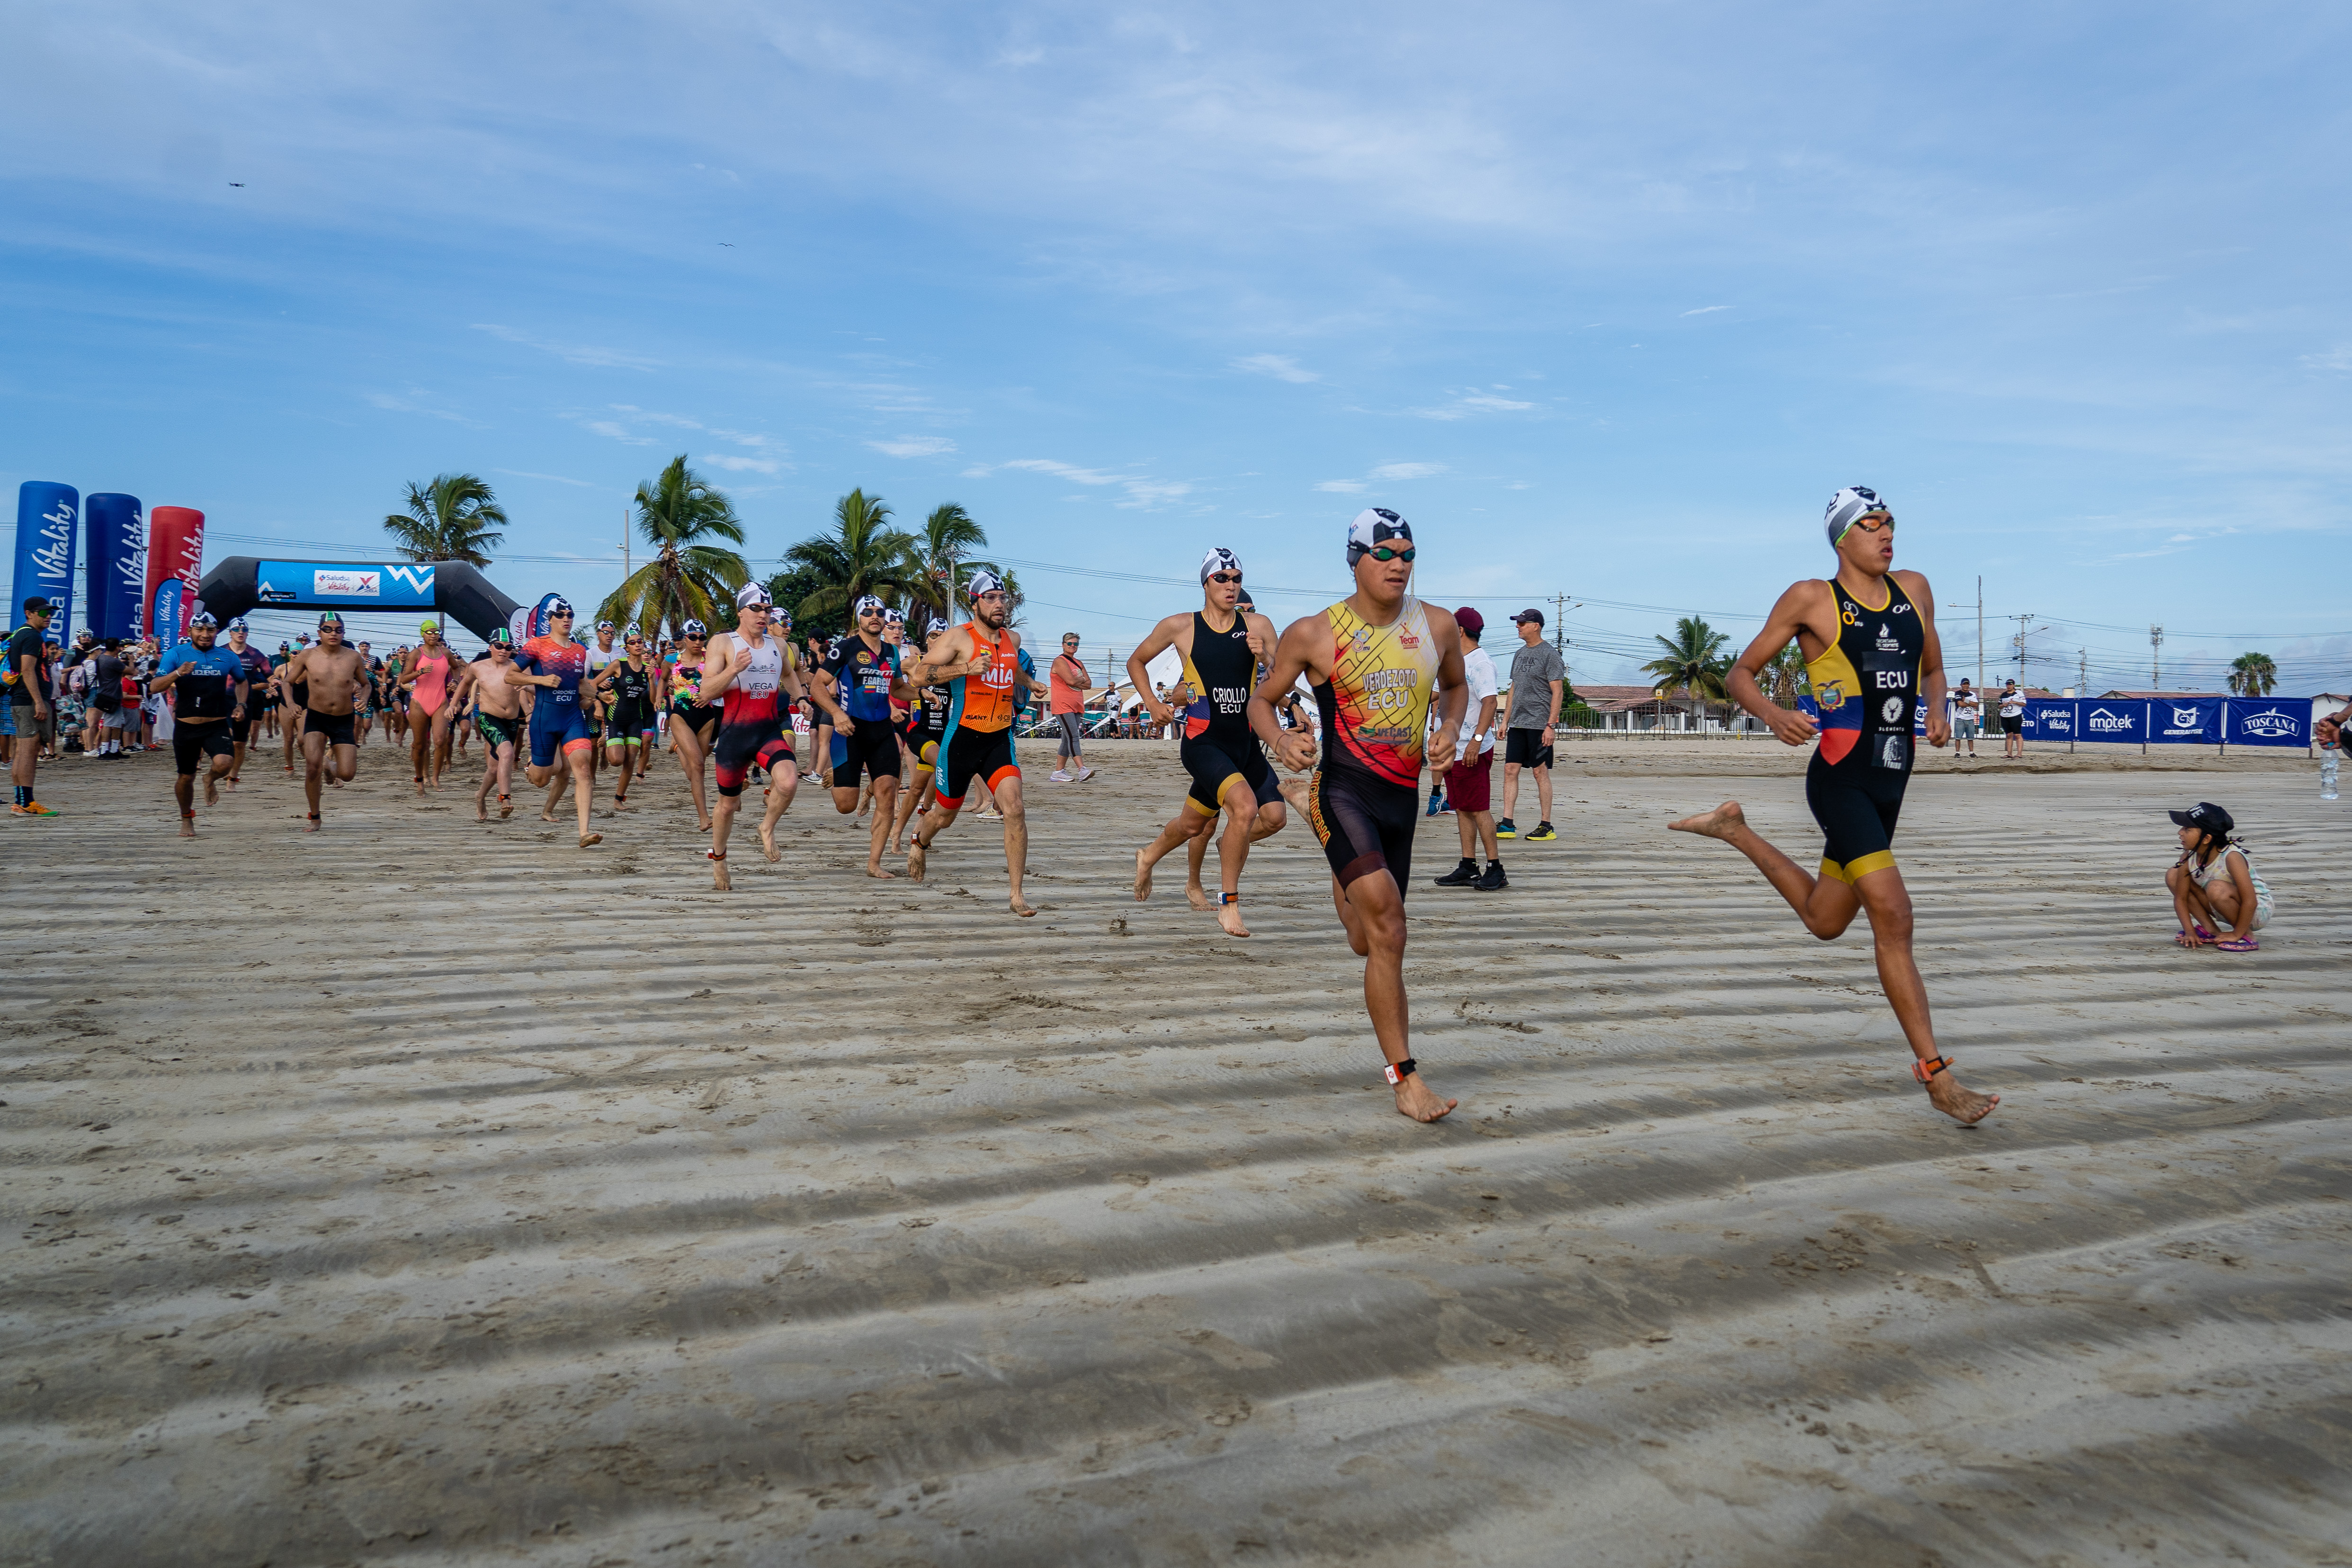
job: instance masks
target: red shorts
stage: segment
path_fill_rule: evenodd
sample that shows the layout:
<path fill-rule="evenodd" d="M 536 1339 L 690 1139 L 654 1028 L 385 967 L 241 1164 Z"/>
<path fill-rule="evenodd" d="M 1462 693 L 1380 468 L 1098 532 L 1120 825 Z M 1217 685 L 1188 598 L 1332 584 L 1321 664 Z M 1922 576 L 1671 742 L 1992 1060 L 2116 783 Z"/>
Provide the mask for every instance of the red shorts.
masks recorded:
<path fill-rule="evenodd" d="M 1449 803 L 1456 812 L 1486 812 L 1492 809 L 1491 785 L 1493 752 L 1479 752 L 1475 762 L 1453 765 L 1445 776 L 1445 795 Z"/>

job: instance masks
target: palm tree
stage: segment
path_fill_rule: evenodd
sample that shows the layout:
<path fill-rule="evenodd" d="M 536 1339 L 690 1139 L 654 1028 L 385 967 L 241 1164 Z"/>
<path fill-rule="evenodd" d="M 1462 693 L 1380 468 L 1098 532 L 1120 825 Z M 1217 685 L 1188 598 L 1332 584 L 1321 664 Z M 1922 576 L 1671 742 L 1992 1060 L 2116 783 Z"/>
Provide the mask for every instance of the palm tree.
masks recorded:
<path fill-rule="evenodd" d="M 793 606 L 797 620 L 813 622 L 845 612 L 856 597 L 870 593 L 887 597 L 906 588 L 913 575 L 908 564 L 913 537 L 888 525 L 891 510 L 880 497 L 866 498 L 859 488 L 836 501 L 835 531 L 803 540 L 783 552 L 786 565 L 809 568 L 824 584 Z"/>
<path fill-rule="evenodd" d="M 909 601 L 910 622 L 923 616 L 922 624 L 909 626 L 912 635 L 927 637 L 929 623 L 951 621 L 955 609 L 953 586 L 968 580 L 973 571 L 988 570 L 1005 582 L 1011 606 L 1016 611 L 1024 595 L 1013 573 L 975 554 L 987 544 L 984 529 L 958 503 L 947 502 L 934 508 L 913 540 L 908 556 L 905 592 Z"/>
<path fill-rule="evenodd" d="M 685 453 L 669 461 L 656 479 L 640 483 L 635 498 L 637 530 L 655 552 L 646 565 L 635 571 L 599 607 L 598 617 L 625 625 L 634 621 L 656 637 L 666 624 L 671 636 L 690 617 L 715 630 L 719 626 L 722 605 L 731 609 L 732 595 L 750 577 L 750 568 L 738 552 L 715 541 L 743 544 L 746 534 L 727 497 L 688 468 Z"/>
<path fill-rule="evenodd" d="M 1719 699 L 1726 695 L 1724 679 L 1731 661 L 1721 653 L 1727 635 L 1712 630 L 1701 617 L 1679 617 L 1674 637 L 1655 637 L 1663 655 L 1641 668 L 1658 679 L 1653 694 L 1664 699 L 1678 688 L 1697 708 L 1698 700 L 1709 697 Z"/>
<path fill-rule="evenodd" d="M 442 474 L 424 486 L 412 481 L 406 486 L 405 512 L 387 515 L 383 524 L 399 553 L 413 562 L 457 561 L 480 568 L 490 564 L 490 552 L 501 542 L 508 516 L 497 503 L 490 485 L 471 474 Z"/>
<path fill-rule="evenodd" d="M 1761 685 L 1767 698 L 1783 708 L 1794 708 L 1798 698 L 1809 690 L 1806 664 L 1800 647 L 1792 641 L 1763 666 Z"/>
<path fill-rule="evenodd" d="M 2276 667 L 2270 656 L 2259 653 L 2245 653 L 2232 660 L 2228 683 L 2231 691 L 2245 697 L 2267 697 L 2278 680 Z"/>

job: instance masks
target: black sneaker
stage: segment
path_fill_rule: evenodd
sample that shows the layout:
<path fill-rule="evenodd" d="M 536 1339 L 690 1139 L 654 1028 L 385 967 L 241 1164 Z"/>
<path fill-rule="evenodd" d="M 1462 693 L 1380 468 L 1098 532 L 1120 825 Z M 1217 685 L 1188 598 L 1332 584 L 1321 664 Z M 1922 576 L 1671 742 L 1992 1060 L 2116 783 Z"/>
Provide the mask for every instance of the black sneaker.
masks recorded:
<path fill-rule="evenodd" d="M 1540 822 L 1535 829 L 1525 836 L 1529 841 L 1545 841 L 1556 839 L 1557 835 L 1552 825 L 1549 821 Z"/>
<path fill-rule="evenodd" d="M 1474 885 L 1476 890 L 1503 890 L 1509 886 L 1503 864 L 1498 858 L 1489 862 L 1484 874 L 1477 878 Z"/>
<path fill-rule="evenodd" d="M 1454 869 L 1446 876 L 1433 879 L 1434 885 L 1444 887 L 1474 887 L 1479 884 L 1479 873 L 1475 859 L 1466 858 L 1462 859 Z"/>

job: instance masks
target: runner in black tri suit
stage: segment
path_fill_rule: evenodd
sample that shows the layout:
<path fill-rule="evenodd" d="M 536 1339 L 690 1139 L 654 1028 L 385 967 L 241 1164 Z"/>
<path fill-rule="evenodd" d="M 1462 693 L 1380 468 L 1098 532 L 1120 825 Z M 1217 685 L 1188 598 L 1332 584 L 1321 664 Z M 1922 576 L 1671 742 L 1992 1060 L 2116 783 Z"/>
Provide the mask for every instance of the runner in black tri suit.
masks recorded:
<path fill-rule="evenodd" d="M 658 672 L 647 659 L 646 640 L 640 627 L 632 622 L 623 638 L 624 657 L 608 666 L 607 689 L 612 700 L 605 732 L 606 758 L 619 769 L 614 802 L 615 809 L 627 809 L 626 795 L 632 775 L 641 776 L 649 765 L 650 742 L 656 731 L 653 685 Z"/>
<path fill-rule="evenodd" d="M 896 876 L 882 868 L 881 858 L 894 818 L 899 775 L 899 745 L 890 713 L 893 695 L 912 696 L 912 689 L 899 675 L 897 647 L 883 637 L 885 606 L 877 595 L 862 595 L 854 605 L 853 628 L 835 644 L 812 691 L 835 725 L 838 754 L 830 781 L 837 812 L 846 816 L 857 811 L 861 772 L 872 773 L 878 804 L 870 831 L 866 875 L 879 879 Z"/>
<path fill-rule="evenodd" d="M 1882 985 L 1915 1054 L 1914 1073 L 1937 1109 L 1969 1125 L 1989 1114 L 2000 1099 L 1964 1089 L 1936 1047 L 1927 994 L 1912 950 L 1913 910 L 1890 845 L 1913 763 L 1915 704 L 1925 696 L 1930 744 L 1946 744 L 1945 680 L 1929 585 L 1919 573 L 1891 570 L 1895 519 L 1874 490 L 1851 486 L 1833 496 L 1824 521 L 1840 564 L 1834 579 L 1800 581 L 1780 596 L 1765 628 L 1736 663 L 1727 683 L 1732 697 L 1790 746 L 1820 741 L 1807 772 L 1806 796 L 1826 841 L 1818 876 L 1807 872 L 1752 830 L 1736 801 L 1669 826 L 1729 842 L 1759 868 L 1815 936 L 1827 941 L 1843 933 L 1858 912 L 1869 912 Z M 1793 637 L 1800 642 L 1821 720 L 1782 709 L 1765 696 L 1756 678 Z"/>
<path fill-rule="evenodd" d="M 1153 867 L 1179 846 L 1202 845 L 1222 813 L 1228 822 L 1220 844 L 1221 891 L 1213 903 L 1198 883 L 1198 859 L 1190 860 L 1187 893 L 1195 909 L 1215 908 L 1222 929 L 1238 938 L 1251 935 L 1239 912 L 1239 880 L 1250 844 L 1282 829 L 1287 811 L 1259 739 L 1251 731 L 1245 710 L 1260 665 L 1270 658 L 1277 636 L 1269 618 L 1239 608 L 1244 572 L 1234 552 L 1221 547 L 1210 550 L 1200 566 L 1203 607 L 1164 617 L 1129 657 L 1128 673 L 1158 723 L 1176 723 L 1175 711 L 1153 694 L 1147 667 L 1150 659 L 1172 646 L 1182 659 L 1181 687 L 1192 695 L 1183 716 L 1180 754 L 1192 784 L 1178 813 L 1138 855 L 1135 890 L 1139 902 L 1150 898 Z"/>
<path fill-rule="evenodd" d="M 936 771 L 939 751 L 947 732 L 951 693 L 947 685 L 919 687 L 910 706 L 906 738 L 913 770 L 913 782 L 899 792 L 892 830 L 892 852 L 904 853 L 908 825 L 928 806 L 936 791 Z M 913 642 L 919 655 L 927 650 L 928 638 Z"/>

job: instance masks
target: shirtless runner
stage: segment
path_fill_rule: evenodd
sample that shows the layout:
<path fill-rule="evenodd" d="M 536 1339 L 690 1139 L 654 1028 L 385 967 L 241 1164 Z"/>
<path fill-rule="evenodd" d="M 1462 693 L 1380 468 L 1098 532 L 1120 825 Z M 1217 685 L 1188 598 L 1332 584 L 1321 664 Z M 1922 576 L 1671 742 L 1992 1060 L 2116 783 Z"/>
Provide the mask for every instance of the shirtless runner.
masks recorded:
<path fill-rule="evenodd" d="M 344 625 L 339 615 L 330 610 L 320 617 L 318 645 L 298 653 L 279 673 L 287 685 L 299 695 L 303 710 L 301 742 L 305 763 L 304 787 L 309 808 L 305 832 L 320 831 L 322 786 L 331 775 L 339 785 L 355 777 L 357 758 L 354 712 L 371 678 L 358 649 L 344 644 Z"/>
<path fill-rule="evenodd" d="M 485 771 L 476 796 L 478 820 L 488 821 L 488 798 L 495 785 L 501 821 L 512 816 L 511 781 L 514 760 L 526 721 L 522 710 L 522 686 L 515 680 L 512 633 L 501 626 L 491 633 L 487 658 L 466 666 L 457 699 L 470 696 L 477 707 L 472 721 L 486 746 Z"/>
<path fill-rule="evenodd" d="M 1147 665 L 1171 646 L 1182 659 L 1182 688 L 1193 694 L 1183 715 L 1179 754 L 1192 783 L 1177 814 L 1136 857 L 1135 896 L 1139 902 L 1150 898 L 1155 864 L 1180 846 L 1188 846 L 1188 897 L 1199 891 L 1199 861 L 1189 858 L 1190 846 L 1204 847 L 1222 811 L 1227 822 L 1219 844 L 1222 889 L 1212 906 L 1204 895 L 1192 900 L 1195 908 L 1214 907 L 1221 928 L 1236 938 L 1251 936 L 1240 911 L 1239 881 L 1250 844 L 1282 829 L 1287 808 L 1244 710 L 1260 666 L 1271 658 L 1277 635 L 1268 617 L 1238 608 L 1244 573 L 1237 556 L 1221 546 L 1209 552 L 1199 567 L 1204 602 L 1201 610 L 1165 616 L 1128 658 L 1128 672 L 1157 723 L 1177 723 L 1175 710 L 1150 692 Z"/>
<path fill-rule="evenodd" d="M 1458 1104 L 1428 1089 L 1410 1052 L 1409 1014 L 1402 969 L 1412 841 L 1419 816 L 1418 781 L 1424 763 L 1442 773 L 1450 765 L 1467 694 L 1457 627 L 1450 614 L 1431 615 L 1408 592 L 1416 551 L 1409 525 L 1393 510 L 1368 508 L 1349 524 L 1346 553 L 1357 585 L 1351 596 L 1288 626 L 1246 709 L 1252 728 L 1287 769 L 1302 771 L 1316 763 L 1314 741 L 1305 731 L 1281 729 L 1272 703 L 1306 676 L 1321 711 L 1326 751 L 1310 784 L 1308 816 L 1332 871 L 1332 898 L 1353 952 L 1365 959 L 1364 998 L 1400 1112 L 1419 1121 L 1436 1121 Z M 1441 716 L 1433 733 L 1426 721 L 1433 695 Z"/>
<path fill-rule="evenodd" d="M 1791 747 L 1820 739 L 1806 773 L 1806 799 L 1826 838 L 1819 876 L 1809 873 L 1752 830 L 1736 801 L 1668 825 L 1674 829 L 1724 840 L 1748 857 L 1819 940 L 1834 940 L 1865 910 L 1870 917 L 1881 985 L 1915 1054 L 1913 1071 L 1936 1108 L 1967 1126 L 1989 1115 L 2000 1098 L 1964 1089 L 1937 1049 L 1925 986 L 1913 953 L 1913 908 L 1891 850 L 1891 839 L 1912 768 L 1914 705 L 1925 696 L 1928 743 L 1946 744 L 1945 679 L 1929 584 L 1918 572 L 1892 570 L 1895 519 L 1874 490 L 1852 486 L 1833 495 L 1824 522 L 1838 564 L 1834 578 L 1801 580 L 1781 595 L 1765 627 L 1736 662 L 1726 682 L 1731 697 Z M 1764 695 L 1757 677 L 1793 637 L 1802 652 L 1822 721 L 1781 708 Z"/>

